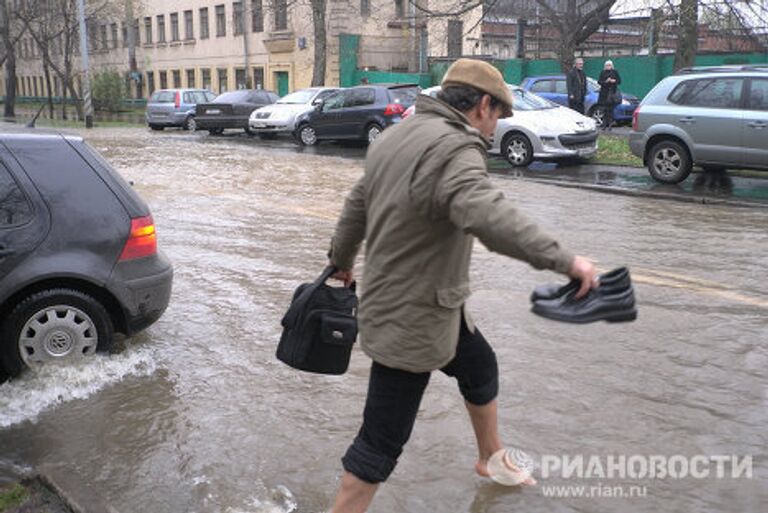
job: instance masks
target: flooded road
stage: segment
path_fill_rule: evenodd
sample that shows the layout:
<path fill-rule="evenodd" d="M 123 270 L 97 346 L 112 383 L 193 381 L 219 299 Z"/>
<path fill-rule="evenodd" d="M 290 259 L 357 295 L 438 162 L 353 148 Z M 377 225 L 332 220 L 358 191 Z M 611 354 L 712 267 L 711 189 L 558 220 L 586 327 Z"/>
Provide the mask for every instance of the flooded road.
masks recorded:
<path fill-rule="evenodd" d="M 278 143 L 176 132 L 151 133 L 137 128 L 90 131 L 86 137 L 136 188 L 152 207 L 161 247 L 176 265 L 173 299 L 165 315 L 143 334 L 125 341 L 123 350 L 76 368 L 50 368 L 0 386 L 0 483 L 24 468 L 48 466 L 70 473 L 94 488 L 121 513 L 240 513 L 325 512 L 330 506 L 341 470 L 340 458 L 359 427 L 370 362 L 356 347 L 348 373 L 336 378 L 294 372 L 273 358 L 282 318 L 295 285 L 313 278 L 323 269 L 330 236 L 347 190 L 362 172 L 362 148 L 332 152 L 329 145 L 301 152 Z M 631 324 L 572 326 L 537 318 L 529 312 L 528 294 L 535 285 L 560 279 L 475 246 L 470 311 L 497 352 L 501 374 L 500 419 L 502 439 L 539 460 L 548 455 L 627 455 L 732 455 L 753 457 L 752 479 L 653 479 L 541 478 L 538 488 L 505 489 L 474 476 L 475 449 L 471 428 L 455 384 L 443 375 L 433 375 L 412 437 L 391 480 L 378 493 L 370 513 L 479 513 L 523 511 L 762 512 L 768 502 L 766 458 L 768 403 L 768 210 L 669 202 L 562 188 L 530 181 L 495 178 L 505 193 L 573 250 L 595 259 L 602 269 L 630 265 L 636 285 L 640 318 Z M 545 494 L 546 485 L 598 485 L 647 486 L 646 495 L 630 499 L 601 496 L 554 498 Z"/>

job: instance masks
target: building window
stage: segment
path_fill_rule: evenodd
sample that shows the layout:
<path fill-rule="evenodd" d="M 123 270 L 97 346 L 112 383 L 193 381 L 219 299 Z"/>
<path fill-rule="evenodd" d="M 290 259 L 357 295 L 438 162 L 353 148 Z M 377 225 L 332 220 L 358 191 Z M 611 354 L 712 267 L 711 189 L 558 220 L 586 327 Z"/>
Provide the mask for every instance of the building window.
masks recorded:
<path fill-rule="evenodd" d="M 111 31 L 112 43 L 111 47 L 115 50 L 118 46 L 118 28 L 117 23 L 112 23 L 110 27 Z"/>
<path fill-rule="evenodd" d="M 164 15 L 157 15 L 156 20 L 157 18 L 157 43 L 166 43 L 165 32 L 165 20 Z"/>
<path fill-rule="evenodd" d="M 360 3 L 360 12 L 362 17 L 368 17 L 370 14 L 370 0 L 361 0 Z"/>
<path fill-rule="evenodd" d="M 101 47 L 104 51 L 109 49 L 109 43 L 107 33 L 107 27 L 106 25 L 102 25 L 98 28 L 100 29 L 100 35 Z"/>
<path fill-rule="evenodd" d="M 462 46 L 463 26 L 463 22 L 460 20 L 453 19 L 448 20 L 447 41 L 447 53 L 448 57 L 460 57 L 463 52 Z"/>
<path fill-rule="evenodd" d="M 186 71 L 187 87 L 190 88 L 194 88 L 196 87 L 195 80 L 195 70 L 193 69 L 189 69 Z"/>
<path fill-rule="evenodd" d="M 185 33 L 185 39 L 188 40 L 194 39 L 193 20 L 193 10 L 188 10 L 184 11 Z"/>
<path fill-rule="evenodd" d="M 275 30 L 287 30 L 287 0 L 275 0 Z"/>
<path fill-rule="evenodd" d="M 152 22 L 151 17 L 145 17 L 144 19 L 145 35 L 145 44 L 150 44 L 153 42 L 152 31 Z"/>
<path fill-rule="evenodd" d="M 401 19 L 405 17 L 405 0 L 395 0 L 395 16 L 397 19 Z"/>
<path fill-rule="evenodd" d="M 200 38 L 205 39 L 209 38 L 209 17 L 208 8 L 202 8 L 199 10 L 200 24 Z"/>
<path fill-rule="evenodd" d="M 124 48 L 128 46 L 128 33 L 127 28 L 125 23 L 123 22 L 121 25 L 122 45 Z"/>
<path fill-rule="evenodd" d="M 160 89 L 168 89 L 167 73 L 166 71 L 160 71 L 159 73 Z"/>
<path fill-rule="evenodd" d="M 233 27 L 234 35 L 242 35 L 244 31 L 244 23 L 243 2 L 233 2 Z"/>
<path fill-rule="evenodd" d="M 225 4 L 215 6 L 216 26 L 216 37 L 222 37 L 226 36 L 226 27 Z"/>
<path fill-rule="evenodd" d="M 171 33 L 171 41 L 180 41 L 179 20 L 178 13 L 170 13 Z"/>
<path fill-rule="evenodd" d="M 263 32 L 264 28 L 263 4 L 262 0 L 251 0 L 252 18 L 252 32 Z"/>
<path fill-rule="evenodd" d="M 227 69 L 220 68 L 217 69 L 218 81 L 218 92 L 219 94 L 223 93 L 227 91 L 227 81 L 228 83 Z"/>
<path fill-rule="evenodd" d="M 253 87 L 256 89 L 264 89 L 264 67 L 253 67 Z"/>
<path fill-rule="evenodd" d="M 201 75 L 202 80 L 201 81 L 201 85 L 203 89 L 211 90 L 211 73 L 210 69 L 202 69 L 201 72 L 202 77 Z"/>
<path fill-rule="evenodd" d="M 246 69 L 236 69 L 235 71 L 236 89 L 247 89 L 246 76 Z"/>
<path fill-rule="evenodd" d="M 133 36 L 134 38 L 133 43 L 134 45 L 139 44 L 140 40 L 139 18 L 135 18 L 133 22 Z"/>
<path fill-rule="evenodd" d="M 180 88 L 182 87 L 181 80 L 181 74 L 180 70 L 174 70 L 172 71 L 173 83 L 173 87 Z"/>

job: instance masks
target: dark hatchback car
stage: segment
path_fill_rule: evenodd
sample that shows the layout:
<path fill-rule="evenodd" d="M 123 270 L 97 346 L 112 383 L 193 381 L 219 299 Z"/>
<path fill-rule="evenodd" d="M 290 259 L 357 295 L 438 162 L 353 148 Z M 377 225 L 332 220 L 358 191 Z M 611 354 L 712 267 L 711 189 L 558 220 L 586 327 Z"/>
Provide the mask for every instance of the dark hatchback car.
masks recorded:
<path fill-rule="evenodd" d="M 280 98 L 272 91 L 243 89 L 224 93 L 217 97 L 210 103 L 197 105 L 197 129 L 208 130 L 210 134 L 218 135 L 228 128 L 244 129 L 250 135 L 249 118 L 253 111 L 264 106 L 273 104 Z"/>
<path fill-rule="evenodd" d="M 398 84 L 396 85 L 382 85 L 360 86 L 342 90 L 316 105 L 314 109 L 302 115 L 297 121 L 295 135 L 298 142 L 303 145 L 314 145 L 320 140 L 333 140 L 352 139 L 366 141 L 370 143 L 387 127 L 400 121 L 405 110 L 413 104 L 421 89 L 416 84 Z"/>
<path fill-rule="evenodd" d="M 149 326 L 161 316 L 169 303 L 173 274 L 171 263 L 158 249 L 154 223 L 148 206 L 114 169 L 92 148 L 80 138 L 44 133 L 0 133 L 0 364 L 0 371 L 16 376 L 26 367 L 33 368 L 46 362 L 77 360 L 111 348 L 114 331 L 131 335 Z"/>

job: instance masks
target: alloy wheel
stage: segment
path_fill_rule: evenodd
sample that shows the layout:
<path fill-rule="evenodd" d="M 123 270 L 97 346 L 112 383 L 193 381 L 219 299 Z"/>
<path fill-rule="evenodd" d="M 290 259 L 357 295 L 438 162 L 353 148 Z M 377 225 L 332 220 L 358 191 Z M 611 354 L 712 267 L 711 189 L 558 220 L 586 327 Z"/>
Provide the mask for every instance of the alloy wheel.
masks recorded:
<path fill-rule="evenodd" d="M 300 130 L 300 136 L 301 142 L 305 145 L 310 146 L 316 144 L 317 140 L 316 132 L 315 132 L 314 128 L 309 125 L 304 125 Z"/>
<path fill-rule="evenodd" d="M 29 318 L 22 328 L 18 342 L 20 355 L 25 364 L 30 367 L 49 361 L 78 359 L 84 356 L 89 356 L 95 353 L 98 345 L 98 335 L 96 326 L 91 317 L 81 310 L 71 305 L 56 305 L 43 308 Z"/>

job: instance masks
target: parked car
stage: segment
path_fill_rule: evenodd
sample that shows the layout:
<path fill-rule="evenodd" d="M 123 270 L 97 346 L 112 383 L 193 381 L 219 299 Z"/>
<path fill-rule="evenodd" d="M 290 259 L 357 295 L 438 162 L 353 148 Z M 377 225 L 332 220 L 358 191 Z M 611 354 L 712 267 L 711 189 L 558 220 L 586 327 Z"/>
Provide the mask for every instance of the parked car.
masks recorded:
<path fill-rule="evenodd" d="M 654 180 L 665 183 L 679 183 L 689 175 L 694 164 L 707 169 L 739 168 L 761 170 L 768 170 L 768 65 L 688 69 L 682 73 L 665 78 L 646 96 L 635 113 L 629 141 L 631 152 L 642 158 Z"/>
<path fill-rule="evenodd" d="M 0 366 L 11 376 L 17 375 L 26 367 L 35 367 L 53 361 L 71 361 L 92 356 L 97 350 L 106 351 L 112 346 L 114 331 L 130 335 L 146 328 L 161 316 L 169 303 L 173 271 L 171 263 L 158 249 L 154 222 L 147 204 L 97 152 L 80 138 L 54 134 L 0 133 L 0 289 Z"/>
<path fill-rule="evenodd" d="M 527 77 L 519 84 L 522 88 L 563 106 L 568 106 L 568 96 L 565 75 Z M 592 77 L 587 77 L 587 94 L 585 98 L 585 113 L 597 121 L 598 127 L 602 125 L 604 116 L 603 107 L 598 104 L 599 93 L 601 86 Z M 613 113 L 613 120 L 618 123 L 631 121 L 633 113 L 640 101 L 636 96 L 622 92 L 622 102 L 615 107 Z"/>
<path fill-rule="evenodd" d="M 314 109 L 297 118 L 295 135 L 298 142 L 303 145 L 313 145 L 322 140 L 358 139 L 371 143 L 385 128 L 401 121 L 401 115 L 415 100 L 421 88 L 414 84 L 403 84 L 389 85 L 375 84 L 340 90 L 316 105 Z"/>
<path fill-rule="evenodd" d="M 332 88 L 315 87 L 301 90 L 291 93 L 281 98 L 274 104 L 259 108 L 251 113 L 249 123 L 251 131 L 263 138 L 271 138 L 280 133 L 293 133 L 296 127 L 296 120 L 300 115 L 312 110 L 315 103 L 326 99 L 340 89 Z"/>
<path fill-rule="evenodd" d="M 166 127 L 175 126 L 194 131 L 196 127 L 196 108 L 197 104 L 212 102 L 215 97 L 213 93 L 204 89 L 162 89 L 154 92 L 147 103 L 145 114 L 146 123 L 152 130 L 162 130 Z"/>
<path fill-rule="evenodd" d="M 499 119 L 491 144 L 490 153 L 501 154 L 512 166 L 519 167 L 527 166 L 534 160 L 547 160 L 567 158 L 590 158 L 596 154 L 598 134 L 595 120 L 556 104 L 516 86 L 508 85 L 513 98 L 513 117 Z M 421 93 L 435 97 L 440 90 L 440 85 L 425 90 Z M 415 106 L 409 108 L 409 115 L 416 114 Z"/>
<path fill-rule="evenodd" d="M 210 103 L 198 105 L 197 110 L 197 129 L 208 130 L 210 134 L 218 135 L 228 128 L 235 128 L 242 129 L 250 134 L 249 119 L 252 112 L 257 109 L 266 105 L 272 105 L 280 98 L 272 91 L 243 89 L 224 93 L 217 97 Z"/>

